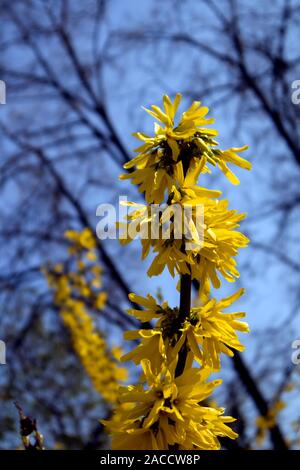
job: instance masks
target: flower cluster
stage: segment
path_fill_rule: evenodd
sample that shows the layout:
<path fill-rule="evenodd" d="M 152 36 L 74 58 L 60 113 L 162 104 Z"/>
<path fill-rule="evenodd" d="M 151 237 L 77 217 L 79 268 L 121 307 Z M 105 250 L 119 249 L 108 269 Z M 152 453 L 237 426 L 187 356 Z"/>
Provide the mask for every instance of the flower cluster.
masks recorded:
<path fill-rule="evenodd" d="M 106 302 L 106 294 L 102 289 L 101 268 L 97 262 L 95 239 L 90 229 L 85 229 L 81 232 L 67 231 L 65 235 L 69 242 L 70 260 L 64 264 L 58 264 L 46 273 L 49 285 L 54 290 L 55 302 L 58 307 L 65 326 L 69 331 L 74 349 L 92 382 L 93 386 L 103 397 L 109 403 L 114 404 L 117 399 L 117 394 L 120 382 L 127 379 L 127 370 L 119 365 L 118 359 L 122 353 L 116 348 L 109 348 L 103 335 L 94 322 L 90 312 L 104 309 Z"/>
<path fill-rule="evenodd" d="M 145 198 L 148 203 L 159 203 L 163 201 L 166 189 L 171 192 L 173 187 L 182 176 L 186 167 L 191 177 L 191 183 L 196 183 L 197 177 L 200 173 L 210 173 L 212 169 L 207 165 L 217 166 L 233 184 L 239 184 L 238 177 L 229 169 L 228 164 L 232 164 L 250 170 L 251 164 L 237 154 L 245 150 L 247 146 L 222 150 L 218 148 L 218 142 L 214 139 L 219 133 L 214 129 L 203 127 L 214 123 L 214 119 L 205 117 L 210 109 L 201 105 L 201 101 L 195 101 L 187 111 L 183 113 L 179 122 L 175 126 L 175 116 L 181 100 L 181 95 L 177 94 L 173 103 L 167 95 L 163 99 L 164 110 L 154 105 L 150 109 L 144 109 L 159 122 L 154 124 L 155 136 L 151 137 L 139 132 L 133 135 L 144 143 L 136 149 L 137 156 L 124 165 L 125 170 L 135 168 L 131 173 L 121 175 L 120 179 L 131 179 L 133 184 L 139 185 L 139 191 L 145 193 Z"/>
<path fill-rule="evenodd" d="M 277 418 L 280 412 L 286 407 L 286 404 L 283 400 L 279 399 L 271 406 L 266 416 L 258 416 L 256 420 L 257 429 L 256 442 L 261 445 L 264 443 L 267 434 L 267 430 L 271 429 L 275 427 L 277 423 Z"/>
<path fill-rule="evenodd" d="M 149 294 L 146 298 L 130 294 L 130 300 L 141 305 L 144 310 L 131 309 L 127 312 L 144 322 L 157 321 L 153 329 L 144 329 L 125 332 L 125 340 L 139 340 L 140 344 L 134 349 L 122 357 L 122 361 L 133 360 L 137 365 L 146 357 L 151 363 L 152 369 L 157 373 L 168 358 L 174 358 L 185 342 L 192 354 L 192 358 L 198 360 L 203 366 L 207 366 L 216 371 L 220 371 L 220 354 L 224 353 L 233 357 L 233 350 L 243 351 L 244 347 L 239 340 L 236 331 L 249 332 L 248 324 L 239 320 L 245 316 L 244 312 L 223 313 L 229 306 L 243 294 L 244 290 L 240 289 L 234 294 L 218 302 L 214 299 L 207 299 L 201 306 L 193 307 L 182 325 L 178 325 L 179 308 L 169 308 L 168 302 L 157 304 L 155 299 Z"/>
<path fill-rule="evenodd" d="M 113 437 L 112 442 L 113 449 L 129 449 L 150 450 L 171 449 L 188 450 L 192 448 L 202 450 L 212 450 L 220 448 L 218 436 L 223 437 L 236 438 L 237 434 L 226 425 L 234 420 L 234 418 L 223 416 L 224 409 L 205 406 L 201 404 L 212 392 L 214 388 L 220 384 L 220 380 L 215 380 L 211 382 L 206 382 L 209 371 L 205 369 L 188 368 L 180 377 L 175 378 L 174 363 L 162 368 L 157 374 L 153 373 L 150 361 L 145 358 L 142 362 L 143 373 L 146 381 L 146 387 L 140 385 L 121 388 L 119 395 L 120 406 L 118 414 L 111 421 L 105 422 Z"/>
<path fill-rule="evenodd" d="M 220 200 L 221 192 L 197 186 L 199 175 L 211 172 L 211 166 L 219 168 L 234 185 L 240 182 L 228 165 L 232 164 L 245 169 L 251 169 L 250 163 L 238 155 L 245 147 L 221 150 L 216 139 L 217 131 L 207 128 L 214 120 L 206 118 L 208 108 L 195 101 L 175 124 L 175 116 L 182 96 L 178 93 L 173 102 L 165 95 L 163 99 L 164 110 L 154 105 L 147 112 L 155 118 L 154 137 L 139 133 L 134 135 L 144 143 L 136 150 L 139 154 L 124 166 L 130 173 L 121 175 L 121 179 L 130 179 L 145 196 L 146 204 L 127 203 L 132 209 L 124 223 L 120 223 L 122 243 L 128 243 L 139 233 L 143 249 L 143 259 L 152 251 L 154 258 L 148 272 L 148 276 L 159 275 L 167 268 L 173 277 L 179 274 L 180 307 L 171 308 L 167 302 L 158 302 L 149 294 L 146 298 L 131 293 L 130 300 L 136 306 L 128 311 L 148 327 L 125 333 L 125 339 L 138 341 L 138 345 L 123 357 L 122 361 L 131 360 L 143 368 L 139 385 L 124 387 L 119 390 L 119 404 L 112 418 L 105 423 L 111 435 L 114 449 L 187 449 L 211 450 L 220 448 L 219 436 L 234 439 L 238 436 L 226 425 L 235 419 L 223 415 L 224 409 L 207 405 L 209 397 L 220 380 L 207 382 L 210 373 L 221 370 L 220 353 L 231 356 L 244 348 L 239 339 L 237 332 L 248 332 L 248 324 L 240 320 L 245 316 L 244 312 L 224 313 L 244 292 L 240 288 L 236 293 L 219 301 L 210 297 L 211 287 L 220 288 L 221 277 L 232 283 L 239 275 L 235 259 L 239 249 L 247 246 L 248 238 L 237 230 L 245 215 L 229 209 L 227 200 Z M 191 293 L 192 281 L 199 287 L 199 299 L 197 305 L 191 307 Z"/>
<path fill-rule="evenodd" d="M 126 233 L 131 233 L 131 224 L 134 224 L 138 232 L 144 235 L 141 241 L 143 248 L 143 259 L 148 255 L 152 246 L 155 256 L 148 271 L 148 276 L 160 275 L 166 267 L 173 277 L 177 274 L 191 273 L 192 279 L 200 280 L 200 285 L 204 288 L 207 278 L 215 288 L 220 287 L 219 274 L 230 282 L 234 281 L 239 275 L 236 265 L 235 257 L 238 253 L 238 249 L 246 247 L 249 241 L 247 237 L 238 231 L 234 230 L 244 218 L 246 214 L 238 214 L 236 210 L 228 210 L 228 201 L 211 199 L 199 195 L 193 198 L 184 197 L 179 201 L 183 208 L 187 205 L 193 208 L 203 207 L 205 224 L 197 229 L 196 224 L 196 213 L 191 212 L 191 216 L 187 223 L 190 229 L 188 238 L 184 236 L 184 231 L 182 239 L 174 236 L 176 231 L 175 222 L 171 220 L 171 224 L 164 227 L 167 216 L 172 215 L 172 208 L 173 200 L 159 215 L 157 238 L 151 237 L 152 223 L 157 215 L 149 206 L 137 204 L 137 209 L 128 216 L 129 221 Z M 129 242 L 133 239 L 122 234 L 121 243 Z M 166 235 L 166 231 L 170 235 L 170 239 Z M 207 194 L 214 191 L 206 190 Z M 178 208 L 178 199 L 175 203 Z M 184 243 L 185 249 L 181 249 Z"/>
<path fill-rule="evenodd" d="M 149 276 L 160 275 L 166 267 L 172 275 L 190 273 L 193 279 L 199 280 L 202 290 L 206 286 L 208 278 L 216 289 L 220 286 L 219 274 L 227 280 L 232 282 L 239 276 L 235 259 L 239 249 L 247 246 L 249 239 L 237 230 L 245 215 L 229 209 L 227 200 L 220 200 L 221 192 L 197 186 L 197 179 L 201 173 L 210 172 L 209 164 L 219 167 L 233 184 L 240 182 L 228 167 L 228 163 L 247 169 L 251 168 L 250 163 L 236 154 L 248 147 L 221 150 L 215 147 L 219 144 L 211 137 L 217 135 L 217 131 L 202 127 L 214 121 L 205 117 L 209 108 L 201 106 L 201 102 L 196 102 L 184 113 L 176 128 L 174 122 L 175 116 L 181 97 L 178 93 L 173 104 L 167 95 L 163 98 L 164 111 L 154 105 L 148 112 L 164 126 L 155 124 L 155 137 L 150 137 L 140 133 L 134 135 L 146 142 L 137 149 L 139 155 L 123 166 L 128 169 L 135 167 L 135 171 L 121 176 L 122 179 L 129 178 L 136 184 L 140 184 L 139 191 L 144 192 L 147 205 L 127 203 L 133 210 L 127 217 L 127 223 L 120 223 L 120 228 L 125 229 L 120 238 L 122 243 L 128 243 L 140 233 L 143 250 L 142 257 L 146 257 L 152 249 L 155 256 L 148 272 Z M 155 210 L 153 203 L 160 204 L 164 199 L 167 190 L 166 203 Z M 199 207 L 203 212 L 204 224 L 199 223 Z"/>

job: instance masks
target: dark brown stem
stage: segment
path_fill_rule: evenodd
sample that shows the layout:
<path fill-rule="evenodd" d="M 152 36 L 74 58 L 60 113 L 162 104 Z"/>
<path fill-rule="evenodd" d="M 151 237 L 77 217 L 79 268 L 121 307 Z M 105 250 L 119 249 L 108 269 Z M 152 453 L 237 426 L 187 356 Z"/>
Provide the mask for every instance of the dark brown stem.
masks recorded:
<path fill-rule="evenodd" d="M 190 274 L 185 274 L 181 276 L 180 293 L 180 303 L 179 314 L 177 318 L 177 324 L 178 330 L 182 326 L 185 320 L 190 313 L 191 305 L 191 289 L 192 283 Z M 183 373 L 186 361 L 188 350 L 186 341 L 179 352 L 178 361 L 175 373 L 176 377 L 181 375 Z"/>
<path fill-rule="evenodd" d="M 190 274 L 181 274 L 180 289 L 180 301 L 179 314 L 177 320 L 177 329 L 180 329 L 184 322 L 187 317 L 190 313 L 191 305 L 191 296 L 192 280 Z M 185 342 L 179 352 L 177 366 L 175 372 L 175 377 L 179 376 L 183 373 L 185 366 L 187 356 L 188 352 L 188 348 L 185 340 Z M 189 167 L 189 159 L 187 155 L 182 159 L 183 169 L 184 175 L 186 175 Z M 184 242 L 182 246 L 182 251 L 185 252 Z"/>
<path fill-rule="evenodd" d="M 191 279 L 191 275 L 189 274 L 185 274 L 181 276 L 180 297 L 180 306 L 178 318 L 180 322 L 180 324 L 182 324 L 186 317 L 190 312 L 191 304 L 191 285 L 192 287 Z"/>

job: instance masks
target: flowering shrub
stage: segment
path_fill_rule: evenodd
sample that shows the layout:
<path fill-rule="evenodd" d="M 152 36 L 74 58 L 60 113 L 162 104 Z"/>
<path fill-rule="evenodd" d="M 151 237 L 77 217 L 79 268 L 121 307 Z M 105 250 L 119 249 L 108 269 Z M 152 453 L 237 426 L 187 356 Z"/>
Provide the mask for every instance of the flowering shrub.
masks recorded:
<path fill-rule="evenodd" d="M 68 265 L 58 264 L 46 272 L 49 285 L 54 291 L 54 299 L 64 323 L 70 334 L 73 347 L 80 360 L 96 391 L 110 404 L 115 404 L 117 399 L 117 392 L 120 382 L 127 379 L 127 369 L 120 366 L 118 360 L 121 354 L 119 348 L 109 348 L 103 334 L 95 325 L 90 310 L 98 311 L 104 309 L 107 295 L 102 289 L 101 268 L 98 263 L 97 255 L 95 251 L 96 241 L 91 230 L 87 228 L 80 232 L 67 231 L 65 235 L 69 242 L 69 249 L 70 259 Z"/>
<path fill-rule="evenodd" d="M 127 340 L 138 340 L 139 344 L 129 353 L 123 356 L 122 360 L 132 360 L 143 367 L 139 384 L 119 388 L 118 404 L 111 419 L 104 422 L 112 437 L 112 449 L 200 449 L 211 450 L 220 448 L 219 436 L 235 439 L 238 435 L 227 425 L 235 420 L 224 415 L 224 409 L 207 405 L 207 401 L 221 380 L 208 380 L 211 372 L 220 370 L 220 353 L 232 356 L 235 350 L 242 351 L 243 347 L 238 338 L 236 331 L 248 332 L 248 324 L 239 320 L 245 316 L 244 312 L 224 313 L 243 293 L 243 288 L 231 296 L 218 301 L 210 297 L 210 287 L 220 288 L 220 276 L 232 283 L 239 275 L 235 259 L 239 249 L 247 246 L 248 239 L 236 229 L 244 216 L 228 208 L 228 201 L 219 199 L 221 192 L 197 186 L 198 177 L 204 173 L 211 173 L 211 167 L 219 168 L 233 185 L 240 182 L 228 165 L 232 164 L 250 170 L 250 163 L 238 155 L 248 147 L 221 150 L 215 139 L 218 131 L 205 127 L 213 123 L 213 119 L 207 119 L 208 108 L 195 101 L 176 124 L 175 117 L 182 95 L 177 94 L 173 103 L 167 95 L 163 97 L 164 110 L 154 105 L 147 112 L 155 118 L 154 137 L 140 133 L 134 134 L 143 144 L 135 150 L 139 154 L 124 166 L 132 172 L 120 176 L 139 186 L 139 191 L 144 193 L 147 205 L 142 206 L 128 203 L 133 209 L 123 227 L 122 243 L 131 242 L 130 225 L 150 231 L 151 218 L 150 205 L 164 202 L 168 209 L 174 204 L 191 208 L 188 224 L 189 236 L 175 237 L 175 219 L 170 218 L 168 239 L 164 236 L 165 224 L 163 208 L 157 217 L 160 225 L 156 236 L 141 239 L 144 259 L 152 249 L 155 256 L 148 272 L 149 276 L 161 274 L 166 266 L 173 277 L 179 274 L 180 306 L 172 309 L 167 302 L 158 302 L 150 295 L 144 298 L 134 294 L 130 294 L 130 299 L 141 306 L 141 310 L 130 308 L 129 313 L 144 323 L 148 321 L 149 327 L 124 333 Z M 192 282 L 196 282 L 200 287 L 199 305 L 191 308 L 191 292 Z M 200 204 L 204 209 L 204 221 L 201 234 L 197 225 L 196 208 Z"/>

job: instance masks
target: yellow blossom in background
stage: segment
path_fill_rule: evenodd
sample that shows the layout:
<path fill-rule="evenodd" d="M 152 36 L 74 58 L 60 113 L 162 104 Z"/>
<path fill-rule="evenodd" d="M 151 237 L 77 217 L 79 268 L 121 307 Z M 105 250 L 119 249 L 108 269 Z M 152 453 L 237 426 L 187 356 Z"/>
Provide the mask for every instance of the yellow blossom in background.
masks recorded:
<path fill-rule="evenodd" d="M 90 250 L 88 251 L 95 249 L 96 245 L 96 240 L 90 228 L 86 228 L 79 232 L 74 230 L 69 230 L 65 232 L 65 237 L 69 240 L 71 244 L 70 249 L 71 253 L 73 249 L 73 251 L 76 252 L 76 249 L 79 253 L 83 249 Z"/>
<path fill-rule="evenodd" d="M 90 315 L 86 310 L 84 304 L 81 302 L 70 300 L 67 306 L 61 308 L 61 314 L 64 322 L 70 333 L 74 349 L 92 382 L 95 389 L 108 403 L 116 403 L 118 390 L 120 382 L 127 379 L 127 370 L 119 365 L 113 354 L 109 349 L 105 340 L 100 331 L 96 329 L 94 324 Z"/>
<path fill-rule="evenodd" d="M 259 416 L 256 420 L 256 424 L 258 429 L 256 437 L 256 442 L 261 445 L 264 441 L 267 435 L 267 431 L 275 426 L 277 422 L 278 415 L 286 406 L 285 402 L 279 398 L 273 405 L 269 410 L 267 416 Z"/>
<path fill-rule="evenodd" d="M 59 309 L 62 320 L 69 332 L 74 350 L 80 360 L 96 391 L 110 404 L 116 404 L 119 385 L 127 379 L 127 370 L 119 365 L 119 359 L 122 354 L 120 348 L 110 348 L 107 343 L 103 334 L 96 326 L 90 311 L 101 311 L 106 307 L 107 293 L 102 290 L 102 269 L 99 265 L 95 250 L 96 241 L 91 229 L 85 229 L 81 232 L 67 231 L 65 235 L 69 242 L 69 250 L 70 258 L 65 264 L 59 263 L 46 271 L 47 280 L 54 293 L 54 300 Z"/>

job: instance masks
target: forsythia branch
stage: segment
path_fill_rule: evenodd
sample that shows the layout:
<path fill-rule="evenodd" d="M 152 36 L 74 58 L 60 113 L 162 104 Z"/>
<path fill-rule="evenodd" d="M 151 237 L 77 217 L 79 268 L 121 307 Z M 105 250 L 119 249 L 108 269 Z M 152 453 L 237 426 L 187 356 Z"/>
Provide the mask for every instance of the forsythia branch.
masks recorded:
<path fill-rule="evenodd" d="M 125 339 L 139 341 L 138 346 L 122 358 L 143 366 L 139 384 L 119 388 L 118 405 L 112 418 L 104 422 L 112 437 L 113 449 L 202 449 L 211 450 L 220 448 L 219 436 L 234 439 L 238 436 L 228 425 L 234 418 L 223 416 L 224 409 L 205 404 L 220 380 L 207 381 L 210 374 L 221 368 L 220 356 L 222 352 L 232 357 L 234 350 L 242 351 L 244 347 L 240 342 L 236 331 L 248 332 L 248 324 L 239 320 L 245 316 L 244 312 L 224 313 L 227 308 L 242 295 L 243 289 L 218 301 L 210 296 L 210 287 L 219 288 L 221 284 L 219 275 L 231 282 L 239 276 L 235 259 L 239 249 L 247 245 L 249 239 L 236 230 L 244 215 L 228 209 L 228 201 L 219 199 L 221 192 L 197 186 L 199 174 L 212 172 L 210 166 L 219 168 L 232 184 L 239 184 L 239 180 L 228 165 L 233 164 L 246 169 L 251 169 L 250 163 L 238 155 L 245 147 L 221 150 L 216 139 L 217 131 L 206 127 L 215 120 L 206 118 L 208 108 L 195 101 L 175 125 L 175 116 L 181 100 L 181 95 L 177 94 L 173 103 L 167 95 L 163 97 L 163 109 L 153 105 L 147 112 L 156 119 L 154 137 L 139 133 L 134 134 L 143 143 L 136 150 L 137 156 L 123 166 L 131 173 L 122 175 L 120 179 L 130 179 L 145 195 L 146 205 L 127 203 L 133 210 L 127 217 L 127 222 L 118 224 L 124 231 L 121 238 L 122 243 L 129 243 L 134 237 L 134 233 L 142 234 L 143 259 L 152 249 L 155 256 L 148 272 L 149 276 L 160 275 L 166 266 L 172 276 L 180 275 L 180 307 L 171 308 L 167 302 L 158 302 L 149 294 L 146 298 L 130 293 L 130 300 L 144 309 L 132 308 L 128 313 L 134 316 L 144 324 L 154 319 L 154 327 L 126 332 Z M 195 307 L 191 307 L 191 287 L 194 280 L 200 284 L 199 302 Z M 165 201 L 156 214 L 152 210 L 152 204 L 160 204 Z M 203 209 L 203 222 L 199 224 L 198 210 L 199 206 Z M 152 223 L 158 224 L 158 231 L 153 235 Z M 182 218 L 178 221 L 175 213 L 179 207 Z M 181 237 L 177 236 L 181 227 Z M 188 215 L 184 210 L 189 207 Z"/>

